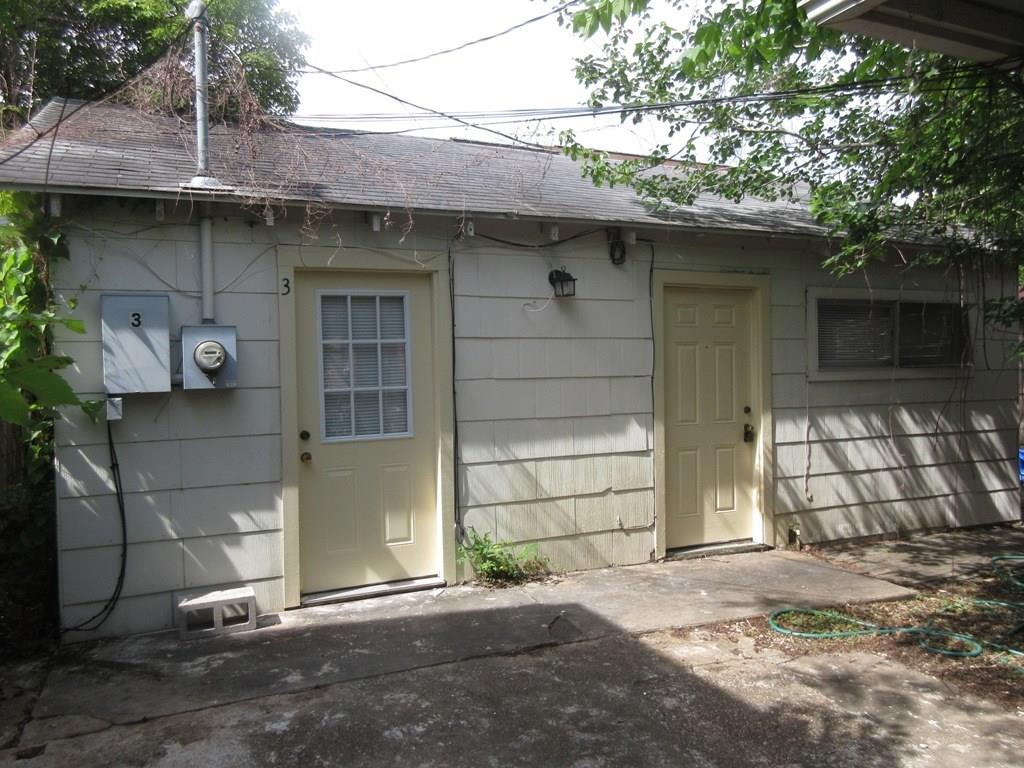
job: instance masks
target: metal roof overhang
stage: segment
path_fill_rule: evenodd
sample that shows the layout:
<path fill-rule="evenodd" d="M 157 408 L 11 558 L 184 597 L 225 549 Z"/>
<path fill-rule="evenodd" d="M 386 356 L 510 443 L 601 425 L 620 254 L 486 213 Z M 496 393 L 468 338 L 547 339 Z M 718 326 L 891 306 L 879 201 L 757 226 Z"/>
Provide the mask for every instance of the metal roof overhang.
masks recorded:
<path fill-rule="evenodd" d="M 908 47 L 932 51 L 963 59 L 981 62 L 992 62 L 1024 55 L 1024 4 L 1017 0 L 799 0 L 799 6 L 805 9 L 810 21 L 846 32 L 891 41 Z"/>

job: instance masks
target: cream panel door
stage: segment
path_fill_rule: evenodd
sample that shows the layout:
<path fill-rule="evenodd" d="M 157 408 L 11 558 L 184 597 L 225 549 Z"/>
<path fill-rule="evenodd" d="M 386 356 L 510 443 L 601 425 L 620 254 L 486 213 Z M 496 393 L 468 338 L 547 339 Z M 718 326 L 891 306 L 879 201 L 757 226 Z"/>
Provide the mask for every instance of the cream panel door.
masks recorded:
<path fill-rule="evenodd" d="M 666 548 L 674 548 L 751 538 L 753 529 L 754 441 L 744 442 L 745 424 L 757 424 L 751 377 L 751 297 L 749 292 L 708 288 L 666 288 L 664 307 L 666 391 L 665 416 L 666 466 Z"/>
<path fill-rule="evenodd" d="M 439 574 L 439 551 L 437 538 L 435 400 L 432 349 L 431 295 L 429 277 L 386 274 L 296 272 L 298 402 L 300 467 L 299 502 L 301 590 L 310 593 Z"/>

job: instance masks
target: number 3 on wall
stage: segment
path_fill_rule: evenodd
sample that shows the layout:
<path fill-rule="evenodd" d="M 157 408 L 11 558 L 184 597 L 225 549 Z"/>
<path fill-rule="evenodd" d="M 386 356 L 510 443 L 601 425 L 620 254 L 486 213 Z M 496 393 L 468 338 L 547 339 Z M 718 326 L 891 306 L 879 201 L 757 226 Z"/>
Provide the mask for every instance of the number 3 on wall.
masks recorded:
<path fill-rule="evenodd" d="M 132 312 L 130 315 L 130 326 L 134 328 L 139 328 L 142 324 L 142 314 L 138 312 Z"/>
<path fill-rule="evenodd" d="M 282 286 L 281 295 L 286 296 L 290 294 L 291 292 L 290 278 L 285 277 L 281 279 L 282 281 Z"/>

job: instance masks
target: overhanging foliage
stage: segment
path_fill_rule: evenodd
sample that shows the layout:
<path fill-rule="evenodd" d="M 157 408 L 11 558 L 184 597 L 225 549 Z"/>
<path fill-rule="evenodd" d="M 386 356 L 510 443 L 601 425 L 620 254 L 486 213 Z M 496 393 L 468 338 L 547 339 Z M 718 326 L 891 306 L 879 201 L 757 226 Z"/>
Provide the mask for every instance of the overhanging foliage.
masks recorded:
<path fill-rule="evenodd" d="M 581 145 L 570 132 L 562 136 L 570 154 L 587 159 L 587 173 L 598 183 L 631 183 L 652 206 L 686 204 L 702 191 L 737 200 L 745 196 L 807 200 L 816 217 L 842 239 L 826 265 L 843 274 L 891 253 L 892 243 L 913 242 L 927 246 L 898 251 L 908 266 L 937 263 L 978 270 L 1020 262 L 1024 243 L 1024 94 L 1019 60 L 987 67 L 865 38 L 843 35 L 808 22 L 794 0 L 710 0 L 688 15 L 693 4 L 672 0 L 591 0 L 574 18 L 575 29 L 585 36 L 608 30 L 602 54 L 578 61 L 577 78 L 590 88 L 592 105 L 620 104 L 634 109 L 623 120 L 662 122 L 670 139 L 643 160 L 616 162 Z M 653 11 L 680 24 L 653 20 Z"/>

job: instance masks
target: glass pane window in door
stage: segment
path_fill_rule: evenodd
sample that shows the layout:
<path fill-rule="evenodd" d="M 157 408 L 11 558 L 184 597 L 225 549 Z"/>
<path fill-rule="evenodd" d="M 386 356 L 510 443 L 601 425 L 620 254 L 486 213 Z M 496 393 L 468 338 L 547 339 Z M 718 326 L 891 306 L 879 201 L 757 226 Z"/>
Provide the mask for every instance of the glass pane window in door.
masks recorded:
<path fill-rule="evenodd" d="M 321 403 L 323 419 L 323 436 L 325 440 L 360 439 L 408 435 L 411 430 L 407 299 L 405 295 L 342 294 L 320 295 L 320 327 Z"/>

